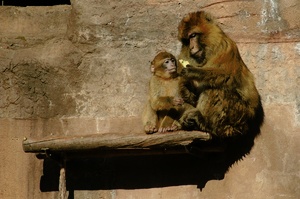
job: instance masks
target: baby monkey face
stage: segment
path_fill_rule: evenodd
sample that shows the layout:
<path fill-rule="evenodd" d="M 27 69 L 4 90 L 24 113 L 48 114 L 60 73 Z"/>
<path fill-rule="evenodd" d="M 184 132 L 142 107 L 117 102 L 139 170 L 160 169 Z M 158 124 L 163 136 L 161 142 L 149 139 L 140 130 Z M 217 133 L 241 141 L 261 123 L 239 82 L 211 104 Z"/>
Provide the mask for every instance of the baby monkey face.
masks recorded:
<path fill-rule="evenodd" d="M 174 73 L 177 72 L 176 61 L 174 58 L 166 58 L 165 60 L 164 58 L 163 68 L 164 68 L 166 72 L 170 73 Z"/>

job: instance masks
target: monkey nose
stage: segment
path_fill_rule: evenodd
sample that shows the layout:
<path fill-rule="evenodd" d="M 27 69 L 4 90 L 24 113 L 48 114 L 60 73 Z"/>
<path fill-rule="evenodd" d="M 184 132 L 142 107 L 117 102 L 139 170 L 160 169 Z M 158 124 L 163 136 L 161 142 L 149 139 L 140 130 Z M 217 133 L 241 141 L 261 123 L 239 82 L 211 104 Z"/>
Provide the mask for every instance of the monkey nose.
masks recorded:
<path fill-rule="evenodd" d="M 197 53 L 198 51 L 198 49 L 191 48 L 190 51 L 191 54 L 193 55 Z"/>

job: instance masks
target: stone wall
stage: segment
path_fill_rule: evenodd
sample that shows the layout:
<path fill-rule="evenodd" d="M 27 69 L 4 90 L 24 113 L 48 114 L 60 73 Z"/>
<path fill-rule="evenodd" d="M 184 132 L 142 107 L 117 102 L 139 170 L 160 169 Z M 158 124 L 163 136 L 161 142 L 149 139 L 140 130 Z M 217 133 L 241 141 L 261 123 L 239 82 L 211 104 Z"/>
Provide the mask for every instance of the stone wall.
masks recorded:
<path fill-rule="evenodd" d="M 157 51 L 164 49 L 178 55 L 181 46 L 177 38 L 177 24 L 186 13 L 202 9 L 212 13 L 218 20 L 224 31 L 236 41 L 243 59 L 256 78 L 256 83 L 262 98 L 266 116 L 261 135 L 257 139 L 250 154 L 231 168 L 223 180 L 208 181 L 202 190 L 189 180 L 176 183 L 176 178 L 172 182 L 142 186 L 102 189 L 97 187 L 92 190 L 81 188 L 70 193 L 70 198 L 105 198 L 112 199 L 135 198 L 151 199 L 164 198 L 200 198 L 269 199 L 291 198 L 295 199 L 300 197 L 299 178 L 300 103 L 299 99 L 300 69 L 300 3 L 296 0 L 215 1 L 211 0 L 199 1 L 142 0 L 137 1 L 101 1 L 71 0 L 71 6 L 65 5 L 46 7 L 0 7 L 0 181 L 0 198 L 11 199 L 20 198 L 58 198 L 57 190 L 43 190 L 43 184 L 51 184 L 55 182 L 42 182 L 41 176 L 45 175 L 45 163 L 35 158 L 34 154 L 25 154 L 22 149 L 23 137 L 41 138 L 45 136 L 116 132 L 123 133 L 141 133 L 140 114 L 147 96 L 148 83 L 150 76 L 149 63 Z M 108 172 L 118 180 L 117 173 L 128 178 L 128 184 L 134 184 L 126 170 L 117 169 L 114 160 L 102 160 L 109 162 L 103 172 Z M 163 180 L 164 173 L 159 173 L 159 168 L 155 168 L 157 176 L 151 176 Z M 137 170 L 141 170 L 142 164 L 136 163 Z M 144 161 L 141 159 L 128 159 L 134 161 Z"/>

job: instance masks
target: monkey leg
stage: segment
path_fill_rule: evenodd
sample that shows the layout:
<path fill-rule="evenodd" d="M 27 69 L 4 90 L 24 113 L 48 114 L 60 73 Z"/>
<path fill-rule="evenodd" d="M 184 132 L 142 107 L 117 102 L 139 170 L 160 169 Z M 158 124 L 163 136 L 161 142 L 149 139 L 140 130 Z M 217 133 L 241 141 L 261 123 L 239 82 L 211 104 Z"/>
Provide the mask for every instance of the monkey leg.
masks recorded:
<path fill-rule="evenodd" d="M 180 115 L 181 112 L 177 110 L 173 109 L 171 109 L 167 111 L 160 111 L 159 114 L 159 125 L 158 132 L 164 132 L 175 131 L 181 129 L 181 126 L 179 122 L 178 122 Z"/>
<path fill-rule="evenodd" d="M 182 127 L 182 129 L 187 130 L 198 130 L 207 131 L 207 128 L 205 124 L 205 120 L 198 108 L 192 108 L 194 109 L 190 109 L 185 112 L 184 113 L 180 119 L 179 122 Z"/>
<path fill-rule="evenodd" d="M 162 133 L 170 131 L 173 131 L 174 127 L 173 128 L 173 124 L 175 120 L 171 117 L 168 115 L 166 115 L 166 117 L 165 115 L 160 123 L 158 130 L 158 132 Z"/>
<path fill-rule="evenodd" d="M 177 111 L 176 117 L 173 122 L 171 126 L 171 131 L 176 131 L 182 129 L 183 129 L 183 127 L 180 121 L 180 120 L 185 112 L 191 110 L 195 108 L 191 105 L 192 104 L 186 103 L 182 104 L 181 106 L 177 107 L 176 111 Z M 174 113 L 173 115 L 175 115 Z"/>
<path fill-rule="evenodd" d="M 156 111 L 152 109 L 152 108 L 150 104 L 151 103 L 147 103 L 144 109 L 143 115 L 142 119 L 143 119 L 144 130 L 146 134 L 152 134 L 157 132 L 158 130 L 157 125 L 158 121 L 158 117 Z"/>
<path fill-rule="evenodd" d="M 238 135 L 244 134 L 248 131 L 248 127 L 249 113 L 250 110 L 246 102 L 237 94 L 233 92 L 230 92 L 219 89 L 210 89 L 202 93 L 198 101 L 197 108 L 202 114 L 202 117 L 205 118 L 205 125 L 210 133 L 218 137 L 230 137 Z"/>

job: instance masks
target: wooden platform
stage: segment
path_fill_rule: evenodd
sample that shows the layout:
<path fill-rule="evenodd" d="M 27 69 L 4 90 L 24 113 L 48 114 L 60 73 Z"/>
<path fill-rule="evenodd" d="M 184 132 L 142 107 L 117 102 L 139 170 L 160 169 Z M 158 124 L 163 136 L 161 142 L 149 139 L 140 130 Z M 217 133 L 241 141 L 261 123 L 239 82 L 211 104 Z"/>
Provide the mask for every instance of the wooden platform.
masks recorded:
<path fill-rule="evenodd" d="M 117 156 L 150 155 L 179 154 L 194 154 L 198 155 L 202 153 L 213 152 L 221 152 L 225 149 L 221 147 L 212 146 L 203 144 L 212 139 L 211 135 L 207 133 L 198 131 L 178 131 L 175 132 L 160 134 L 159 133 L 148 135 L 144 133 L 138 134 L 121 134 L 116 133 L 96 134 L 77 136 L 52 137 L 40 139 L 24 138 L 23 143 L 23 150 L 27 153 L 35 153 L 39 159 L 50 158 L 55 160 L 60 164 L 59 189 L 59 198 L 64 199 L 68 198 L 66 186 L 66 164 L 69 159 L 84 158 L 107 157 Z"/>
<path fill-rule="evenodd" d="M 150 135 L 144 134 L 119 134 L 113 133 L 99 134 L 95 134 L 79 136 L 51 137 L 37 140 L 29 138 L 24 138 L 23 147 L 24 152 L 29 153 L 33 153 L 49 155 L 54 154 L 62 154 L 69 158 L 96 156 L 107 156 L 130 155 L 166 154 L 175 153 L 189 153 L 194 142 L 211 140 L 210 134 L 199 131 L 178 131 L 173 133 L 155 134 Z M 205 150 L 219 150 L 217 149 L 210 149 L 206 148 Z M 90 153 L 92 151 L 95 153 Z"/>

